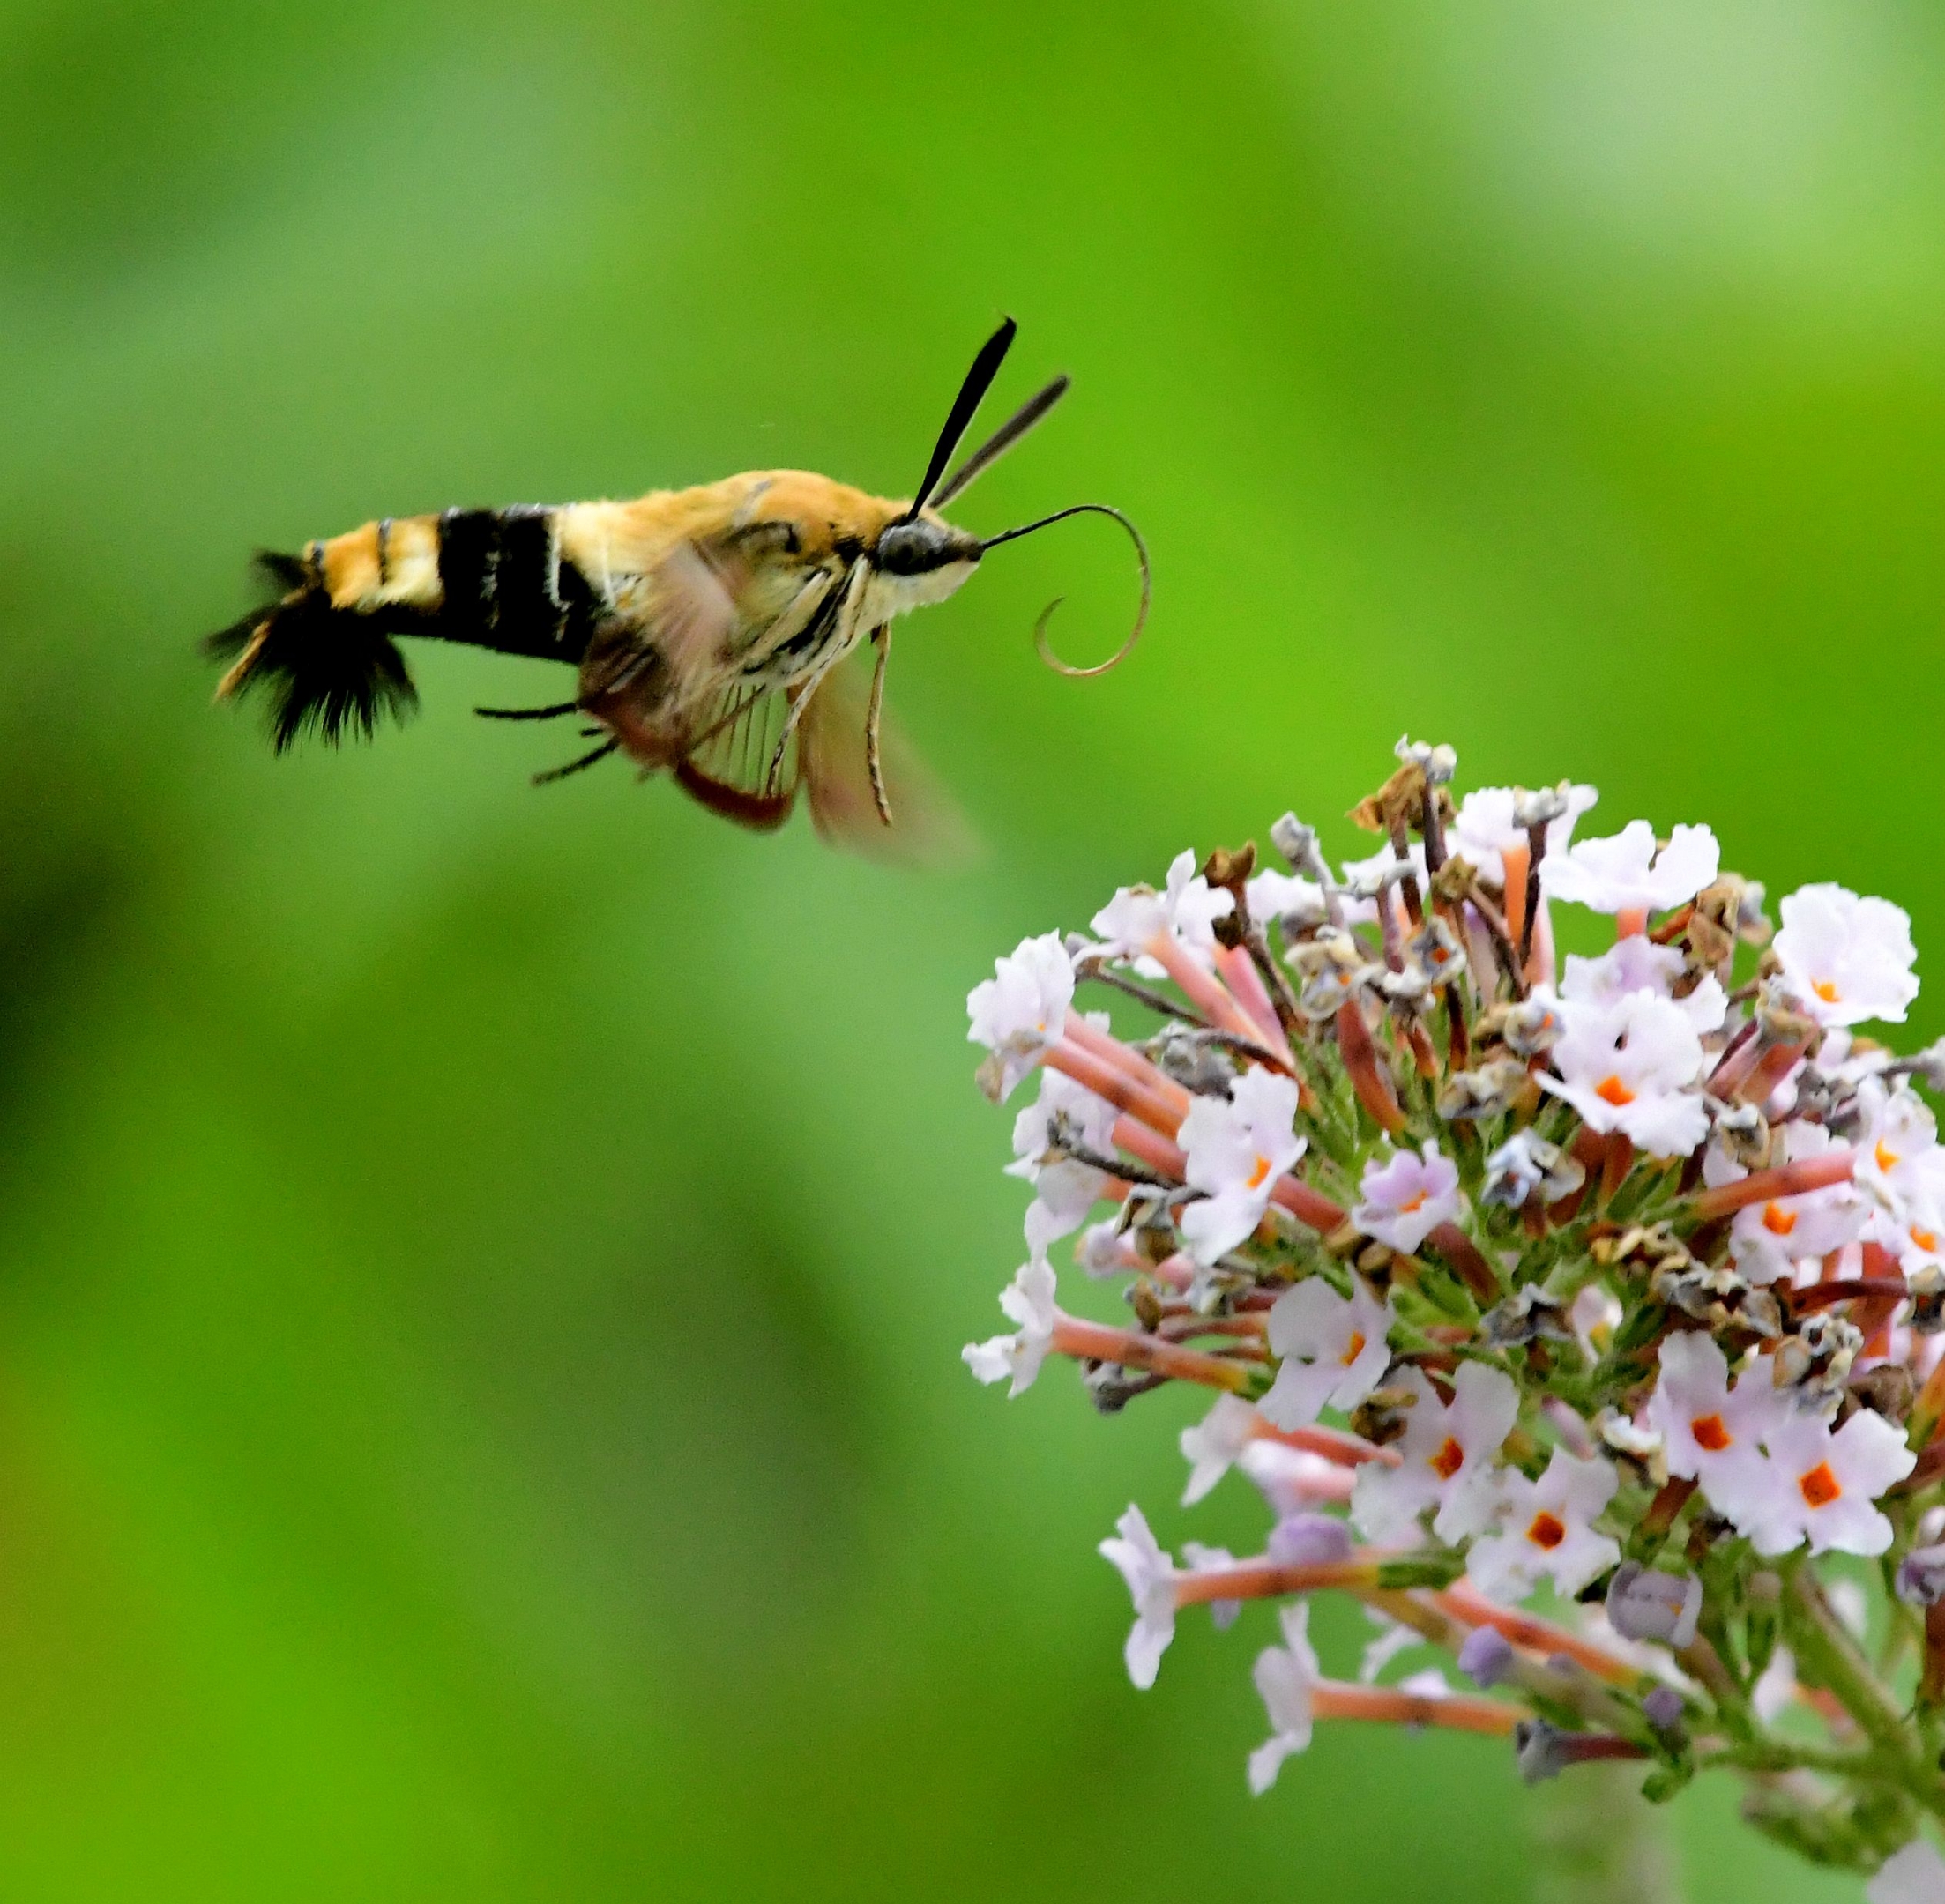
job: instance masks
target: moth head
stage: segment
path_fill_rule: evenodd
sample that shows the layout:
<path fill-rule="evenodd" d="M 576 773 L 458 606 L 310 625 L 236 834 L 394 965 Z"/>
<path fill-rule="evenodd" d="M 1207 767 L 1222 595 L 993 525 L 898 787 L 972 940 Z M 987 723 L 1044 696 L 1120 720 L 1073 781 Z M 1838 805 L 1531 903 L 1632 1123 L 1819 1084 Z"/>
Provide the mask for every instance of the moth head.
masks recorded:
<path fill-rule="evenodd" d="M 980 561 L 984 547 L 979 539 L 929 512 L 893 521 L 882 531 L 871 553 L 872 564 L 886 589 L 905 607 L 943 601 L 965 582 Z"/>

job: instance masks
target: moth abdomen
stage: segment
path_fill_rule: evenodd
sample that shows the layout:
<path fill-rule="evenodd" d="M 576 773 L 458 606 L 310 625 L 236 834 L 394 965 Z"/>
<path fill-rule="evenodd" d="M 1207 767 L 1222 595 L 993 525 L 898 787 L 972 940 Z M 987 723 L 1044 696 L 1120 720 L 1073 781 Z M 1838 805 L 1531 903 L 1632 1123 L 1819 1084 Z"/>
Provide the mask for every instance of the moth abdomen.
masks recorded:
<path fill-rule="evenodd" d="M 205 639 L 205 652 L 231 664 L 218 690 L 219 697 L 262 690 L 268 697 L 273 744 L 279 753 L 312 730 L 329 744 L 337 744 L 347 731 L 369 738 L 384 715 L 402 719 L 415 708 L 417 697 L 408 669 L 387 628 L 375 617 L 335 606 L 315 564 L 304 558 L 265 553 L 258 567 L 273 584 L 287 585 L 282 598 Z"/>
<path fill-rule="evenodd" d="M 258 558 L 259 570 L 280 592 L 278 599 L 207 639 L 205 651 L 232 665 L 218 689 L 220 698 L 262 688 L 269 695 L 273 740 L 280 752 L 309 730 L 333 745 L 349 733 L 368 738 L 385 714 L 400 719 L 416 705 L 416 690 L 394 636 L 443 639 L 516 655 L 578 664 L 599 621 L 595 594 L 574 563 L 561 554 L 555 509 L 518 507 L 379 519 L 334 538 L 313 541 L 299 554 L 266 553 Z"/>

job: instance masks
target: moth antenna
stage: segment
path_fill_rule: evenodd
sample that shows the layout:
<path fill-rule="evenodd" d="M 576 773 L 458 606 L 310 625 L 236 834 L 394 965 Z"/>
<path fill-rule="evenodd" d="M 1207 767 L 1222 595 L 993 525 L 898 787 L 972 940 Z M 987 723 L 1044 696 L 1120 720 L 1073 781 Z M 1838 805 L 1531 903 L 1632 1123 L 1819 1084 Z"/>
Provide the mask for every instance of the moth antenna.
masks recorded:
<path fill-rule="evenodd" d="M 928 502 L 940 479 L 998 371 L 1017 332 L 1017 323 L 1009 316 L 981 347 L 970 368 L 950 411 L 915 497 L 901 521 L 913 520 Z"/>
<path fill-rule="evenodd" d="M 541 707 L 518 709 L 510 709 L 476 706 L 473 711 L 479 717 L 500 720 L 518 721 L 549 719 L 560 718 L 579 711 L 579 704 L 577 701 Z"/>
<path fill-rule="evenodd" d="M 1032 398 L 961 464 L 932 497 L 932 507 L 943 510 L 981 474 L 1030 432 L 1067 392 L 1071 381 L 1063 373 Z"/>
<path fill-rule="evenodd" d="M 1121 646 L 1108 659 L 1090 666 L 1077 666 L 1062 661 L 1052 650 L 1047 636 L 1047 622 L 1064 598 L 1055 598 L 1040 614 L 1034 627 L 1035 647 L 1044 663 L 1058 673 L 1075 679 L 1091 678 L 1111 671 L 1127 658 L 1142 634 L 1149 611 L 1151 589 L 1151 564 L 1144 539 L 1132 521 L 1115 507 L 1096 502 L 1085 502 L 1068 507 L 986 539 L 981 546 L 982 552 L 1032 533 L 1073 516 L 1095 513 L 1113 519 L 1126 532 L 1135 547 L 1140 570 L 1140 599 L 1134 623 Z"/>
<path fill-rule="evenodd" d="M 881 821 L 889 828 L 893 822 L 883 773 L 880 741 L 883 689 L 891 643 L 891 628 L 886 623 L 874 631 L 873 639 L 879 649 L 868 704 L 866 733 L 868 770 L 874 799 Z"/>

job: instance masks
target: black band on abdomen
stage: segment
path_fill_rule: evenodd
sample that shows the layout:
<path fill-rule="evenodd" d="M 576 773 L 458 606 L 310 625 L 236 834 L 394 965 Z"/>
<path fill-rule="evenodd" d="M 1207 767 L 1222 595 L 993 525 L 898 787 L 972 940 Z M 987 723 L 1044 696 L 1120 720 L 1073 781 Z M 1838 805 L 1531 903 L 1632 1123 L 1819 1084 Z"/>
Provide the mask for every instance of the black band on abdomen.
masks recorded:
<path fill-rule="evenodd" d="M 578 569 L 559 554 L 554 510 L 546 507 L 519 506 L 503 510 L 449 510 L 440 517 L 439 571 L 443 600 L 432 624 L 419 632 L 507 653 L 579 664 L 598 621 L 595 595 Z"/>

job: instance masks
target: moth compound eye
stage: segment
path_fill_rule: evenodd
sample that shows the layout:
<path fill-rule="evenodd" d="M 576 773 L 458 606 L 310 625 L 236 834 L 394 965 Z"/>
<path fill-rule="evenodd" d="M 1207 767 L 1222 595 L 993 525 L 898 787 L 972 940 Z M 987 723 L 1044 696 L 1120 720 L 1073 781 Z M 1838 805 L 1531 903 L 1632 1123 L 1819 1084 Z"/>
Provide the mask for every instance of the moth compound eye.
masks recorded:
<path fill-rule="evenodd" d="M 881 534 L 874 555 L 875 565 L 883 573 L 898 576 L 919 575 L 937 568 L 949 559 L 949 538 L 938 525 L 920 519 L 891 524 Z"/>

